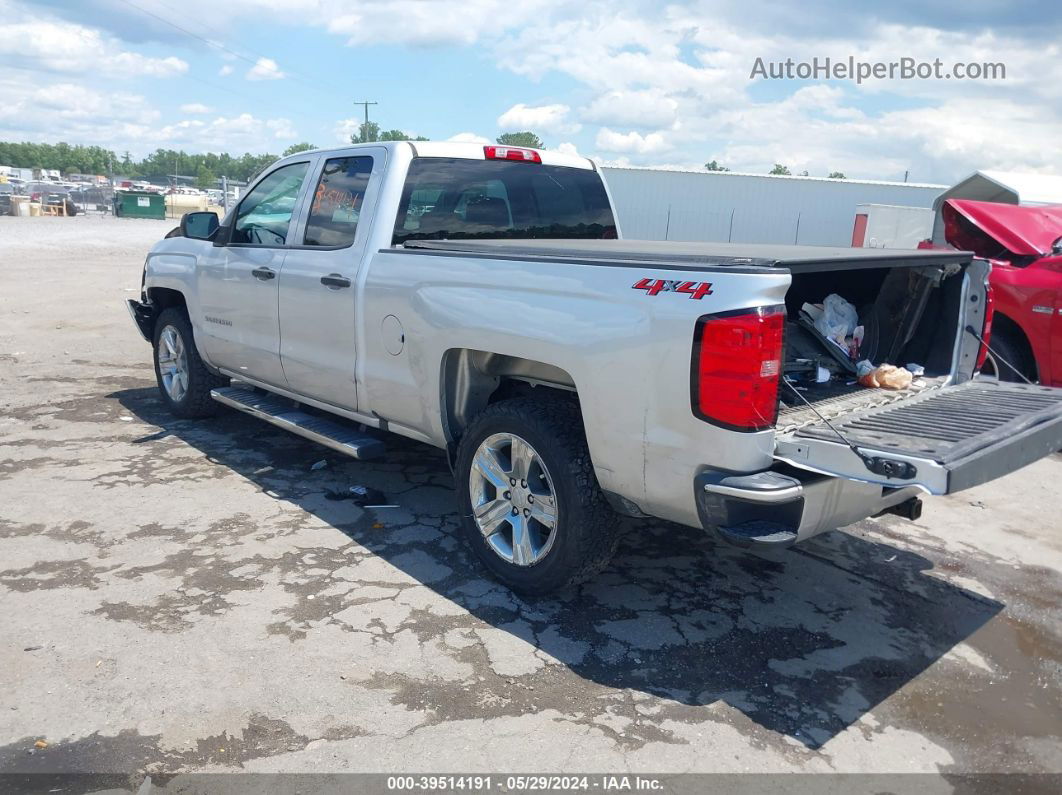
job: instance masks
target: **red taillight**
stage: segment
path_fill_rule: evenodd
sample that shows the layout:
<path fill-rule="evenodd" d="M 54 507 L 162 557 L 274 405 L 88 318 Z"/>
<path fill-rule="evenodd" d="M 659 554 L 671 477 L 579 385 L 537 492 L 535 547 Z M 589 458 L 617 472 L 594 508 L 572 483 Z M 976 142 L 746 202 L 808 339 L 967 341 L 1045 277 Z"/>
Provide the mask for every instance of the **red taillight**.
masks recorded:
<path fill-rule="evenodd" d="M 990 343 L 992 324 L 994 313 L 994 299 L 993 290 L 990 284 L 986 283 L 985 288 L 985 299 L 984 320 L 981 335 L 982 343 L 979 349 L 976 365 L 976 370 L 980 370 L 984 364 L 988 353 L 988 346 Z"/>
<path fill-rule="evenodd" d="M 514 147 L 498 146 L 489 146 L 484 146 L 485 158 L 495 160 L 510 160 L 542 164 L 541 158 L 538 152 L 532 149 Z"/>
<path fill-rule="evenodd" d="M 747 432 L 764 430 L 773 426 L 777 417 L 778 388 L 782 370 L 785 312 L 784 305 L 703 316 L 699 319 L 695 331 L 691 371 L 691 395 L 693 412 L 699 418 L 728 429 Z"/>

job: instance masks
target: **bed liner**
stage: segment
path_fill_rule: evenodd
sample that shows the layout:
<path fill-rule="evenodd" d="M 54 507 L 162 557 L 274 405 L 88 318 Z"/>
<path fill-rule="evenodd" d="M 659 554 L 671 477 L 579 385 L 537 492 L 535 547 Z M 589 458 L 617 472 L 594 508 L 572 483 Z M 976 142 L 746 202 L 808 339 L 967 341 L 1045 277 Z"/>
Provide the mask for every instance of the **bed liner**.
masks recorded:
<path fill-rule="evenodd" d="M 891 390 L 864 387 L 857 384 L 841 387 L 833 384 L 824 389 L 815 384 L 803 385 L 801 393 L 814 407 L 815 411 L 795 397 L 787 386 L 781 386 L 781 397 L 787 405 L 780 409 L 776 426 L 778 432 L 789 432 L 820 422 L 823 416 L 829 421 L 855 412 L 910 400 L 922 394 L 940 389 L 947 385 L 949 376 L 936 377 L 920 377 L 914 380 L 910 388 L 903 390 Z M 822 397 L 832 393 L 833 397 Z"/>

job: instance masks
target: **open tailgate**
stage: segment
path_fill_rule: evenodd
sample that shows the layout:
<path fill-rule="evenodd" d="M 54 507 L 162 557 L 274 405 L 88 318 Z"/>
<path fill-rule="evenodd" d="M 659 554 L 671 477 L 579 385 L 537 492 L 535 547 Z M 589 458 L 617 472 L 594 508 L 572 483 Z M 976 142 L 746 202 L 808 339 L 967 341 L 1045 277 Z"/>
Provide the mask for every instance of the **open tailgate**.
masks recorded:
<path fill-rule="evenodd" d="M 860 451 L 858 456 L 824 421 L 777 436 L 775 457 L 797 466 L 838 476 L 890 486 L 920 485 L 935 495 L 952 493 L 998 478 L 1062 448 L 1062 389 L 979 379 L 918 395 L 906 400 L 857 412 L 831 421 L 832 426 Z"/>

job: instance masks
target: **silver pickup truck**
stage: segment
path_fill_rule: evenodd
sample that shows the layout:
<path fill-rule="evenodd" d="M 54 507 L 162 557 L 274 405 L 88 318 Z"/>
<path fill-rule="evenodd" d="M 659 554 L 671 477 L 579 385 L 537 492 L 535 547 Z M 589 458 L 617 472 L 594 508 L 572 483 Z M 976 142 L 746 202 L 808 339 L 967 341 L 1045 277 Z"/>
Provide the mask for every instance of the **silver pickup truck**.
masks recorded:
<path fill-rule="evenodd" d="M 397 142 L 298 153 L 267 168 L 221 222 L 213 213 L 192 213 L 146 257 L 141 298 L 128 304 L 142 335 L 152 343 L 161 399 L 180 418 L 209 416 L 223 403 L 360 459 L 384 454 L 384 430 L 447 450 L 453 470 L 463 533 L 486 567 L 518 592 L 544 594 L 587 576 L 605 564 L 616 547 L 620 513 L 701 527 L 742 546 L 782 546 L 886 511 L 916 519 L 922 493 L 948 494 L 1002 476 L 1062 447 L 1062 390 L 973 378 L 990 334 L 989 265 L 967 253 L 623 241 L 602 178 L 591 160 L 554 152 L 470 144 Z M 856 308 L 864 331 L 859 356 L 876 363 L 920 363 L 926 372 L 900 392 L 859 386 L 850 360 L 817 334 L 805 311 L 836 293 Z"/>

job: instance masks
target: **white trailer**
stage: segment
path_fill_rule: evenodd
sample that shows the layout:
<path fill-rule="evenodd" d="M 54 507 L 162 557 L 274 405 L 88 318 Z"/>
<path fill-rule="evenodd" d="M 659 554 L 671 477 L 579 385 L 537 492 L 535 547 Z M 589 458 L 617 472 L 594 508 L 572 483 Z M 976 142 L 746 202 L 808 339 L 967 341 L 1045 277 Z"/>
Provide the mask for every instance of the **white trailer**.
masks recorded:
<path fill-rule="evenodd" d="M 0 176 L 5 176 L 12 180 L 20 180 L 23 182 L 28 182 L 34 180 L 33 169 L 8 166 L 4 166 L 0 165 Z"/>
<path fill-rule="evenodd" d="M 932 233 L 934 213 L 932 207 L 912 207 L 877 204 L 862 204 L 857 206 L 852 233 L 852 246 L 871 248 L 916 249 L 919 243 L 929 238 Z"/>

